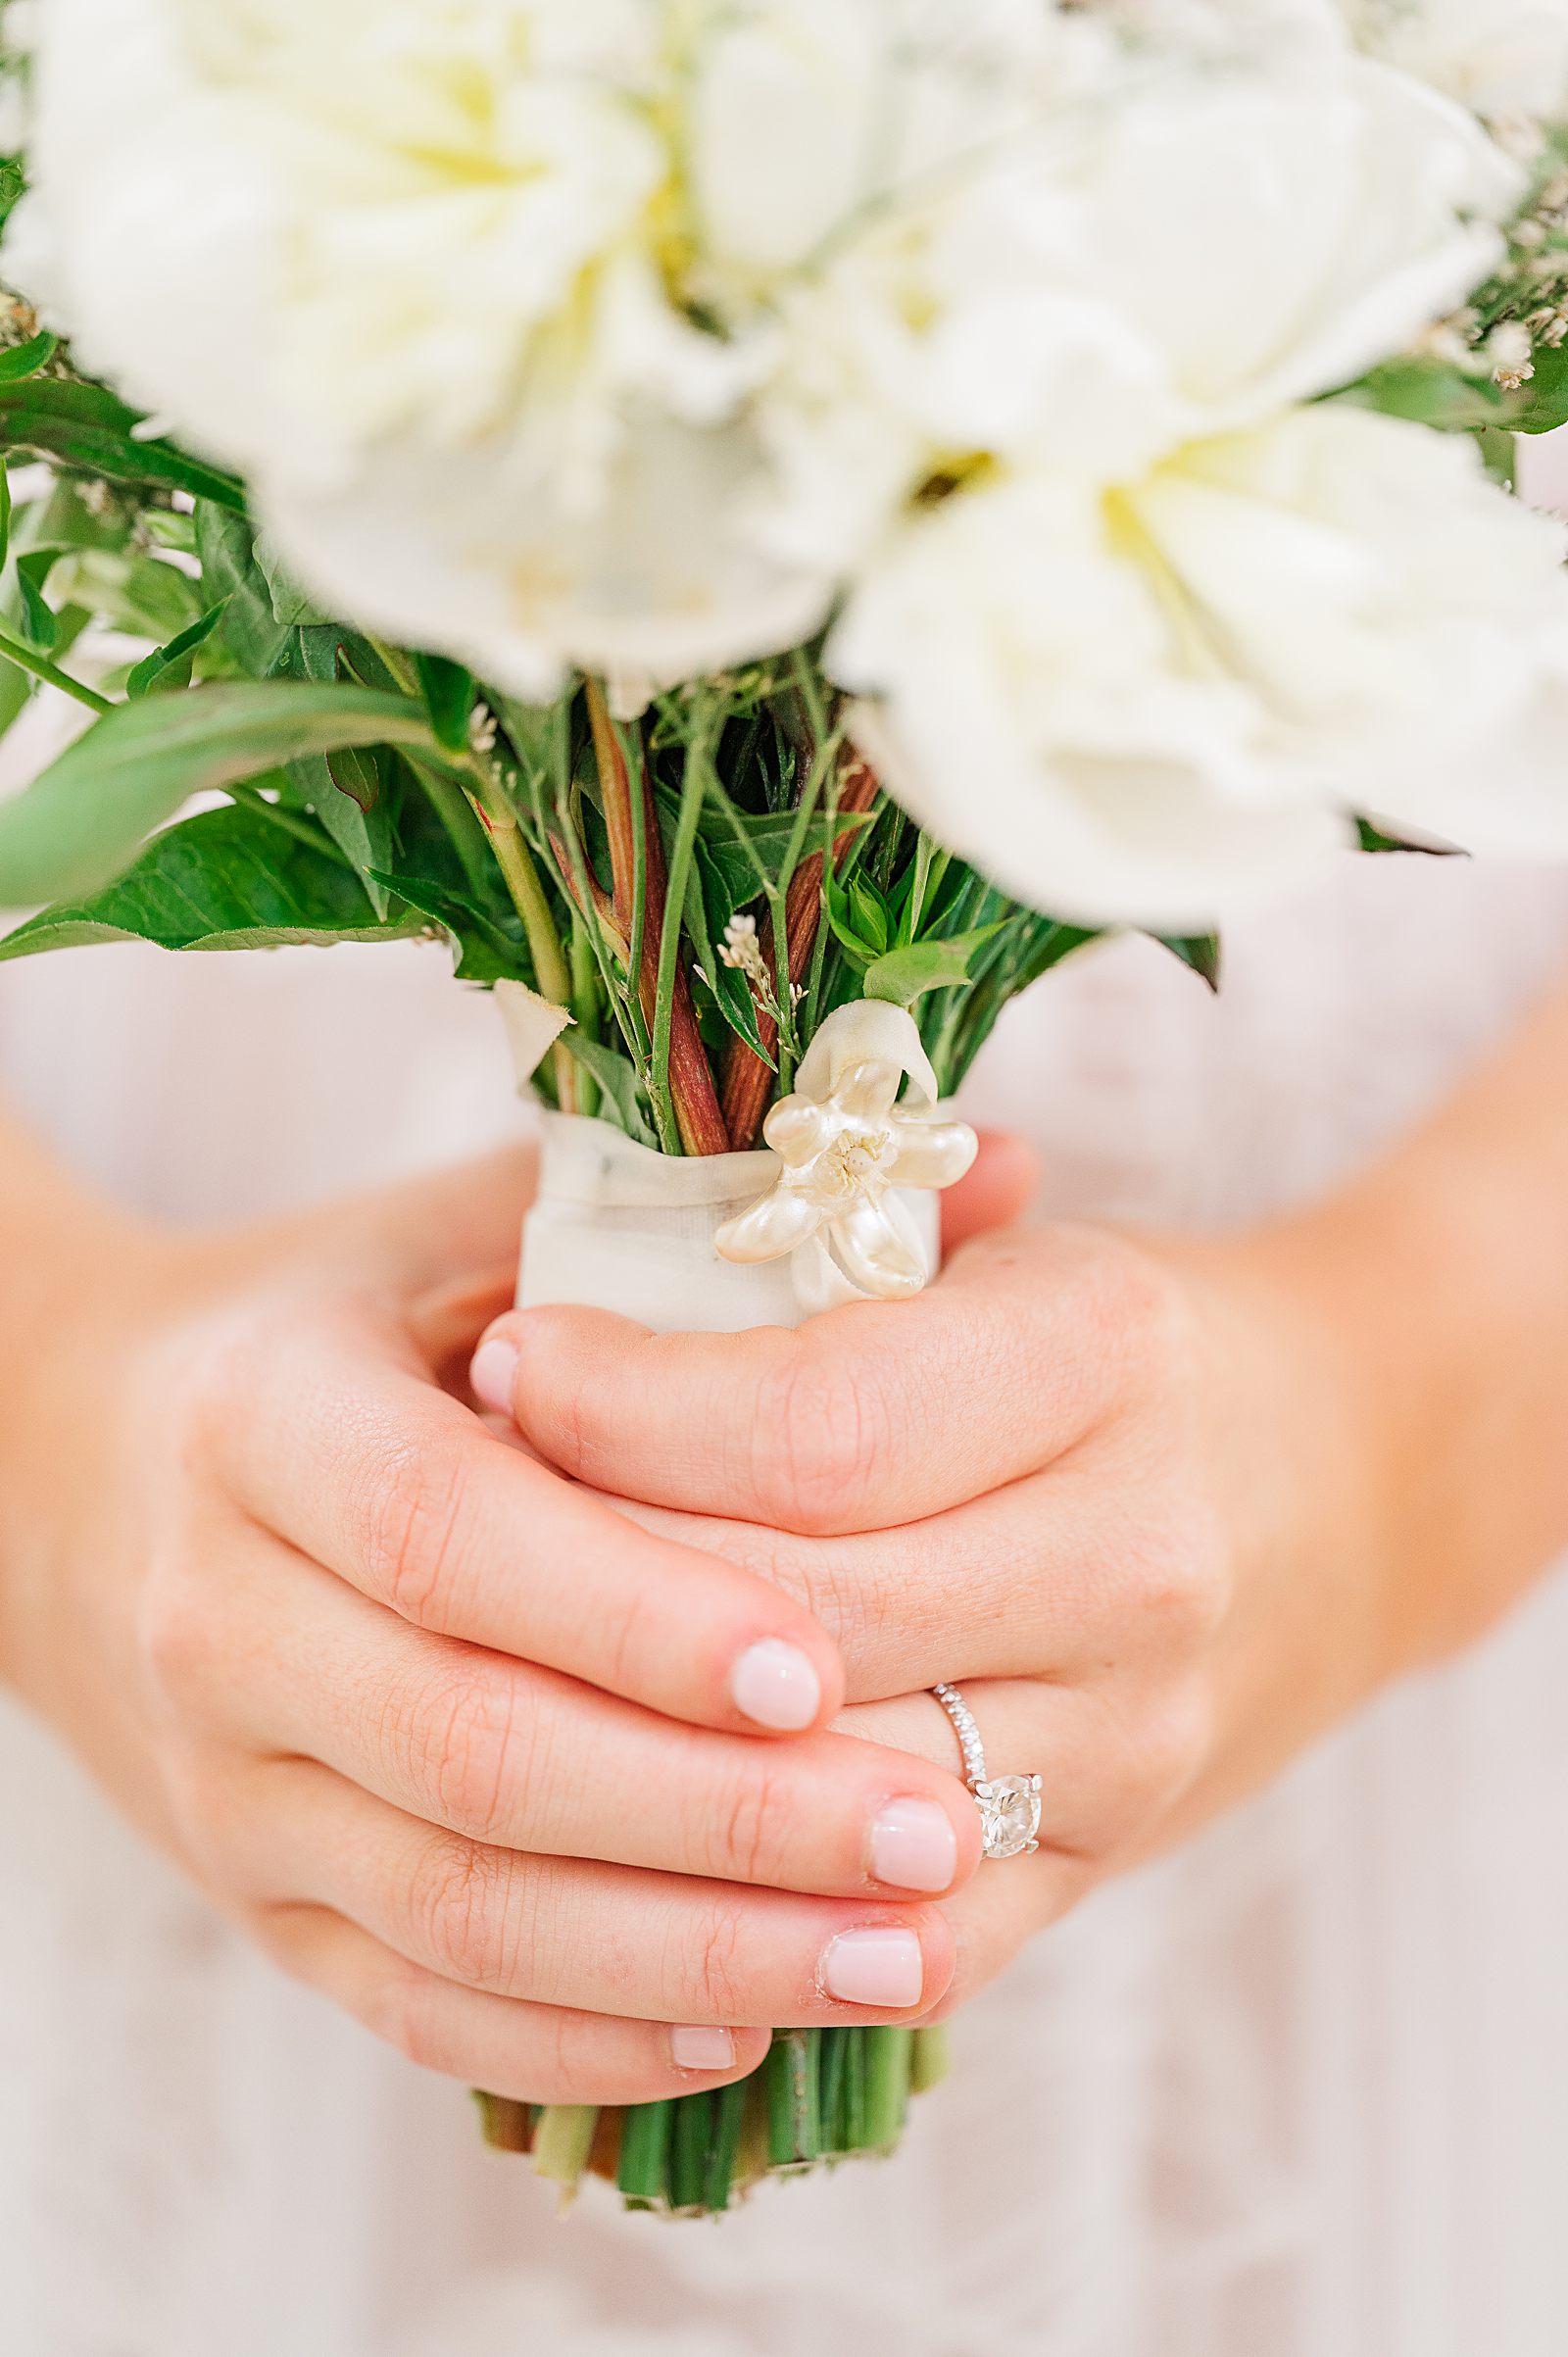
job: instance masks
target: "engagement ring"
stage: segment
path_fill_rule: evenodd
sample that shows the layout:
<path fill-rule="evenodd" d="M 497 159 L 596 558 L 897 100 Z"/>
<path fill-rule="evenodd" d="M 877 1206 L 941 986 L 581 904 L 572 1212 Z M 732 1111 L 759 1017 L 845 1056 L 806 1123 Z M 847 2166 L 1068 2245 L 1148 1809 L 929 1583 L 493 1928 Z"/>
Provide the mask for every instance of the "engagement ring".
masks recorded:
<path fill-rule="evenodd" d="M 959 1691 L 952 1684 L 941 1684 L 930 1690 L 953 1724 L 961 1750 L 965 1779 L 981 1814 L 984 1856 L 989 1859 L 1004 1859 L 1036 1851 L 1042 1813 L 1040 1775 L 988 1778 L 983 1745 L 974 1716 Z"/>

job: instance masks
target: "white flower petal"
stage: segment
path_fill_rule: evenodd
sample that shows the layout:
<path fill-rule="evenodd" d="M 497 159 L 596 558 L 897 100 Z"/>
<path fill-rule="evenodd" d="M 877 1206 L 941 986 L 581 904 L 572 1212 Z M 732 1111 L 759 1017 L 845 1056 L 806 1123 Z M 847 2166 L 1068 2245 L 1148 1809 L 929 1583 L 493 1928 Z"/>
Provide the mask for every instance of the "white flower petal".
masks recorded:
<path fill-rule="evenodd" d="M 1203 930 L 1350 842 L 1350 814 L 1383 810 L 1446 841 L 1568 856 L 1568 738 L 1550 736 L 1568 673 L 1568 534 L 1491 486 L 1470 447 L 1350 407 L 1318 406 L 1186 453 L 1101 500 L 1051 478 L 1015 480 L 958 497 L 906 533 L 859 588 L 828 645 L 835 675 L 881 700 L 857 724 L 866 753 L 919 821 L 1026 902 L 1060 917 Z"/>

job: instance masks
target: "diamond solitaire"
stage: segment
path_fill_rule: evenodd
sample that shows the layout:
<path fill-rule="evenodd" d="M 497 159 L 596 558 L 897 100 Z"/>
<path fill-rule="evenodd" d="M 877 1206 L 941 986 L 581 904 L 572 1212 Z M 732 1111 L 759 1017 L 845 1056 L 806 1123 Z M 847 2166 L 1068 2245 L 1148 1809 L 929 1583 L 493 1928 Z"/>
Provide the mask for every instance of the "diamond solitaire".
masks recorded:
<path fill-rule="evenodd" d="M 983 1744 L 974 1716 L 958 1689 L 946 1683 L 931 1690 L 955 1728 L 963 1756 L 964 1775 L 981 1816 L 985 1858 L 1004 1859 L 1034 1852 L 1040 1847 L 1038 1837 L 1042 1814 L 1040 1775 L 987 1777 Z"/>

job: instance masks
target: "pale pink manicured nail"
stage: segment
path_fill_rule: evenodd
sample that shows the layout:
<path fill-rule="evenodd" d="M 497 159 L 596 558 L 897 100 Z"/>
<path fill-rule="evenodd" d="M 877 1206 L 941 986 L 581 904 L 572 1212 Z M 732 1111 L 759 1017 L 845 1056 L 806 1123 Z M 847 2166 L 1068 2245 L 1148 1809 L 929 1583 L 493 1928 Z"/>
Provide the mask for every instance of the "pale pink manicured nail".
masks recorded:
<path fill-rule="evenodd" d="M 822 1983 L 828 1994 L 845 2001 L 887 2010 L 907 2010 L 919 2005 L 923 1988 L 923 1960 L 918 1937 L 908 1930 L 868 1928 L 842 1933 L 831 1941 L 822 1960 Z"/>
<path fill-rule="evenodd" d="M 804 1650 L 777 1639 L 758 1642 L 739 1657 L 732 1672 L 731 1694 L 739 1711 L 756 1724 L 776 1732 L 801 1732 L 813 1725 L 821 1706 L 821 1684 L 814 1666 Z"/>
<path fill-rule="evenodd" d="M 503 1337 L 495 1337 L 483 1343 L 474 1355 L 469 1372 L 470 1385 L 475 1395 L 485 1406 L 504 1416 L 512 1416 L 514 1387 L 520 1356 L 517 1347 Z"/>
<path fill-rule="evenodd" d="M 948 1814 L 937 1802 L 925 1797 L 907 1796 L 889 1801 L 873 1822 L 871 1841 L 871 1868 L 877 1881 L 890 1887 L 938 1893 L 950 1890 L 956 1878 L 958 1864 L 956 1833 Z"/>
<path fill-rule="evenodd" d="M 672 2028 L 670 2035 L 671 2051 L 675 2067 L 684 2070 L 698 2072 L 728 2071 L 734 2067 L 735 2059 L 734 2039 L 729 2030 L 724 2028 L 696 2026 Z"/>

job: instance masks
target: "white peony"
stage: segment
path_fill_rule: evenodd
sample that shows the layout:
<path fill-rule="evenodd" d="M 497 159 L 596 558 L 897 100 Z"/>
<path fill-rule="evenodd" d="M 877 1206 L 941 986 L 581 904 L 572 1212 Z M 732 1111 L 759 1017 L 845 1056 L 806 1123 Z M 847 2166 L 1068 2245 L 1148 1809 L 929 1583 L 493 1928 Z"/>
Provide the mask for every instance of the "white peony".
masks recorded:
<path fill-rule="evenodd" d="M 1409 73 L 1434 83 L 1485 116 L 1558 116 L 1568 113 L 1568 0 L 1342 0 L 1354 32 L 1366 45 Z"/>
<path fill-rule="evenodd" d="M 783 297 L 780 364 L 759 401 L 777 487 L 767 531 L 792 561 L 843 567 L 858 563 L 905 500 L 932 477 L 963 476 L 997 461 L 1061 466 L 1095 482 L 1125 478 L 1194 435 L 1227 431 L 1351 381 L 1463 301 L 1501 256 L 1497 222 L 1523 186 L 1519 170 L 1467 113 L 1413 81 L 1357 56 L 1340 38 L 1281 76 L 1193 71 L 1167 56 L 1157 75 L 1137 69 L 1060 84 L 1048 123 L 923 201 L 891 206 Z"/>
<path fill-rule="evenodd" d="M 1470 450 L 1350 409 L 1297 407 L 1347 382 L 1465 295 L 1500 252 L 1494 221 L 1520 187 L 1517 170 L 1465 111 L 1333 41 L 1282 82 L 1226 72 L 1138 79 L 1075 122 L 1054 157 L 1027 157 L 987 228 L 955 256 L 956 212 L 927 240 L 926 300 L 876 388 L 911 476 L 956 452 L 956 493 L 871 548 L 827 653 L 836 677 L 874 703 L 860 722 L 898 793 L 934 832 L 1034 905 L 1092 920 L 1201 926 L 1348 836 L 1349 813 L 1375 806 L 1401 746 L 1436 736 L 1478 744 L 1483 691 L 1488 723 L 1517 720 L 1568 624 L 1555 531 L 1512 509 L 1479 473 Z M 843 318 L 866 349 L 875 323 L 901 312 L 862 289 L 844 297 Z M 849 463 L 813 492 L 821 514 L 855 512 Z M 817 404 L 842 435 L 858 405 L 838 390 Z M 1014 354 L 975 327 L 991 307 L 1015 332 Z M 796 337 L 820 374 L 834 339 Z M 1053 291 L 1035 314 L 1006 277 Z M 908 423 L 916 390 L 928 401 L 924 446 Z"/>
<path fill-rule="evenodd" d="M 907 808 L 934 834 L 1028 903 L 1090 923 L 1134 921 L 1180 931 L 1205 929 L 1351 842 L 1353 812 L 1480 851 L 1559 857 L 1568 845 L 1561 746 L 1568 738 L 1568 531 L 1497 494 L 1469 446 L 1344 405 L 1291 411 L 1253 431 L 1188 446 L 1132 483 L 1097 492 L 1056 472 L 1017 473 L 949 502 L 900 537 L 858 590 L 827 650 L 838 678 L 877 700 L 861 714 L 860 737 Z"/>
<path fill-rule="evenodd" d="M 91 367 L 204 449 L 244 470 L 270 537 L 318 595 L 392 635 L 466 656 L 521 695 L 549 695 L 568 663 L 684 677 L 802 637 L 823 617 L 836 588 L 831 563 L 760 534 L 769 462 L 749 403 L 782 348 L 774 312 L 781 284 L 873 211 L 891 187 L 989 151 L 1026 118 L 1053 38 L 1086 45 L 1042 0 L 988 0 L 962 17 L 926 0 L 51 0 L 42 48 L 32 165 L 37 191 L 14 224 L 8 265 Z"/>
<path fill-rule="evenodd" d="M 757 461 L 739 413 L 760 362 L 751 342 L 695 324 L 668 286 L 681 232 L 671 155 L 656 121 L 669 11 L 617 0 L 50 0 L 41 50 L 32 165 L 37 191 L 18 216 L 8 265 L 92 367 L 211 454 L 245 470 L 273 540 L 320 595 L 395 635 L 485 661 L 502 682 L 524 694 L 549 694 L 564 662 L 651 663 L 656 647 L 678 676 L 797 637 L 820 615 L 832 588 L 743 549 L 729 510 Z"/>

